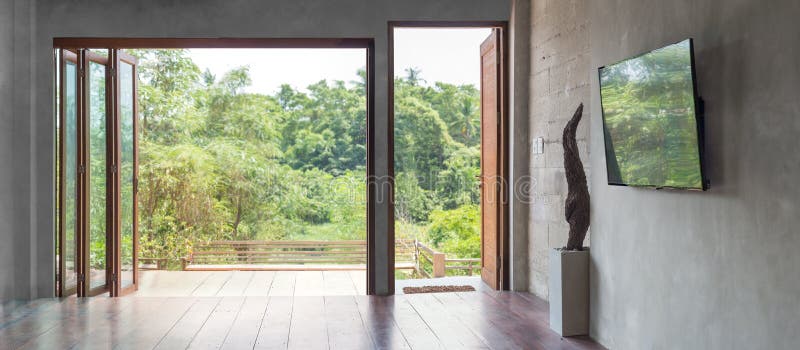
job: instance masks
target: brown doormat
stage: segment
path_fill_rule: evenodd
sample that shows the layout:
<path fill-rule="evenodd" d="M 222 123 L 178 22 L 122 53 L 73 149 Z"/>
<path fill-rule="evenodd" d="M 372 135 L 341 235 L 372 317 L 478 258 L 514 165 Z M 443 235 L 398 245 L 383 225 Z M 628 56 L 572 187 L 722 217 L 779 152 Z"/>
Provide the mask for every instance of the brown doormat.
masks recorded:
<path fill-rule="evenodd" d="M 440 286 L 433 286 L 411 287 L 404 287 L 402 291 L 406 294 L 431 293 L 454 292 L 460 292 L 475 291 L 475 287 L 468 285 L 444 285 Z"/>

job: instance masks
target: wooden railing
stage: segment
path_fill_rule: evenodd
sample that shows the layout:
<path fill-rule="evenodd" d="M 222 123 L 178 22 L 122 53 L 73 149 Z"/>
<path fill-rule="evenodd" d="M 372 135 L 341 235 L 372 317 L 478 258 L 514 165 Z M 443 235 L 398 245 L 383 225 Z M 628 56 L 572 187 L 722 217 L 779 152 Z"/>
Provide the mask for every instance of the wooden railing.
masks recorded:
<path fill-rule="evenodd" d="M 467 271 L 467 275 L 471 276 L 474 269 L 480 269 L 480 258 L 447 258 L 445 253 L 440 252 L 433 249 L 420 242 L 415 240 L 414 242 L 415 250 L 415 271 L 419 274 L 428 278 L 434 278 L 445 277 L 448 270 L 463 270 Z M 420 264 L 422 260 L 433 266 L 432 275 L 425 270 Z M 457 265 L 448 265 L 452 263 Z"/>
<path fill-rule="evenodd" d="M 337 270 L 352 270 L 365 269 L 367 261 L 367 248 L 366 241 L 361 240 L 341 241 L 293 241 L 214 241 L 197 245 L 189 255 L 182 259 L 183 270 Z M 400 240 L 396 243 L 396 269 L 413 269 L 415 265 L 413 261 L 414 253 L 407 248 L 413 246 L 412 242 Z"/>

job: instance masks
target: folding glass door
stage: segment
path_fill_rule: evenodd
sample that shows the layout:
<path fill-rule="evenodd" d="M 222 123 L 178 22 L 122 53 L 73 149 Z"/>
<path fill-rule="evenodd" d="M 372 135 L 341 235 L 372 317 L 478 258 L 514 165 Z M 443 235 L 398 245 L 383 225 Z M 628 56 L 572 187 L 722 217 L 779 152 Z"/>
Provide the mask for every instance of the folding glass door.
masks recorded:
<path fill-rule="evenodd" d="M 135 290 L 137 278 L 136 253 L 137 230 L 136 225 L 136 59 L 118 50 L 78 49 L 58 49 L 57 124 L 58 213 L 56 294 L 60 296 L 75 294 L 79 296 L 91 296 L 109 292 L 112 297 Z"/>

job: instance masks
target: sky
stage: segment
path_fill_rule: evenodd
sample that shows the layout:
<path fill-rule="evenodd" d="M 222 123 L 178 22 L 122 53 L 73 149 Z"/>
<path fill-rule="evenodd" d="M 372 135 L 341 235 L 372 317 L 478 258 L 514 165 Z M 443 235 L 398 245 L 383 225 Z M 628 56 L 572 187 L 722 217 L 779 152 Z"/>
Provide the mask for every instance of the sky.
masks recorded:
<path fill-rule="evenodd" d="M 253 83 L 247 90 L 248 92 L 270 94 L 276 92 L 281 84 L 287 83 L 297 89 L 304 90 L 307 86 L 324 79 L 329 81 L 340 80 L 347 82 L 358 80 L 357 70 L 366 66 L 366 49 L 190 49 L 190 56 L 203 72 L 208 69 L 219 78 L 232 69 L 243 66 L 249 66 Z M 480 79 L 479 46 L 490 33 L 490 29 L 435 29 L 397 28 L 395 34 L 395 76 L 404 76 L 406 68 L 415 67 L 421 70 L 421 77 L 431 84 L 436 81 L 458 84 L 473 84 L 478 87 Z"/>

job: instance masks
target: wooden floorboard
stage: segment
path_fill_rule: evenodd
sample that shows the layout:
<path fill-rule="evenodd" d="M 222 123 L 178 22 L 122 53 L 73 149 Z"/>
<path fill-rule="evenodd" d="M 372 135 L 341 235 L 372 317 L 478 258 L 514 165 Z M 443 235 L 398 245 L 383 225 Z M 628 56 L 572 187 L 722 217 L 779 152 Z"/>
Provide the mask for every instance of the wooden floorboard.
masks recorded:
<path fill-rule="evenodd" d="M 392 313 L 395 322 L 409 345 L 413 349 L 441 349 L 446 348 L 426 322 L 416 311 L 410 303 L 405 297 L 394 296 L 392 297 L 387 297 L 387 302 L 391 302 L 393 312 Z"/>
<path fill-rule="evenodd" d="M 426 322 L 446 348 L 479 349 L 490 349 L 487 343 L 477 335 L 468 327 L 444 308 L 432 294 L 416 294 L 412 295 L 405 295 L 413 307 Z"/>
<path fill-rule="evenodd" d="M 358 306 L 354 296 L 324 296 L 325 308 L 325 313 L 324 317 L 328 327 L 328 341 L 330 349 L 371 349 L 376 347 L 360 314 Z"/>
<path fill-rule="evenodd" d="M 288 349 L 309 350 L 327 349 L 329 336 L 326 321 L 324 317 L 324 298 L 317 296 L 295 297 L 291 320 L 288 343 Z"/>
<path fill-rule="evenodd" d="M 135 306 L 140 307 L 148 307 L 152 304 L 159 304 L 162 300 L 150 300 L 142 304 L 135 303 L 130 299 L 113 299 L 102 297 L 87 301 L 83 304 L 82 312 L 78 312 L 65 319 L 20 347 L 22 349 L 76 348 L 98 347 L 107 347 L 112 340 L 112 332 L 117 330 L 116 326 L 119 325 L 120 318 L 128 318 L 132 314 L 128 308 Z M 87 344 L 87 340 L 94 338 L 92 344 Z"/>
<path fill-rule="evenodd" d="M 221 298 L 199 298 L 181 317 L 156 345 L 155 349 L 183 349 L 187 348 L 217 306 L 221 302 Z"/>
<path fill-rule="evenodd" d="M 256 272 L 250 271 L 233 271 L 231 278 L 228 279 L 216 295 L 224 297 L 227 296 L 243 296 L 249 284 L 254 277 Z"/>
<path fill-rule="evenodd" d="M 272 282 L 272 284 L 268 296 L 293 296 L 295 291 L 295 285 L 297 272 L 285 272 L 277 274 Z"/>
<path fill-rule="evenodd" d="M 356 296 L 355 299 L 360 315 L 373 342 L 378 349 L 410 349 L 408 342 L 395 321 L 393 317 L 394 301 L 393 297 L 378 297 Z"/>
<path fill-rule="evenodd" d="M 271 296 L 268 300 L 267 308 L 259 329 L 254 349 L 286 349 L 288 345 L 294 303 L 294 298 L 287 296 Z"/>
<path fill-rule="evenodd" d="M 522 293 L 483 291 L 455 293 L 402 295 L 384 297 L 356 295 L 294 296 L 294 275 L 286 275 L 287 296 L 256 296 L 110 297 L 47 299 L 27 303 L 5 302 L 0 317 L 0 349 L 288 349 L 558 349 L 569 350 L 604 349 L 585 337 L 560 338 L 548 325 L 548 305 L 544 300 Z M 226 278 L 189 278 L 197 283 L 193 292 L 218 295 L 232 281 L 246 288 L 227 289 L 233 294 L 245 293 L 250 288 L 272 291 L 279 275 L 228 274 Z M 323 272 L 308 281 L 307 285 L 325 292 L 335 292 L 354 289 L 352 281 L 347 285 L 345 275 L 329 278 Z"/>
<path fill-rule="evenodd" d="M 276 273 L 271 271 L 265 271 L 263 272 L 254 272 L 253 278 L 249 282 L 243 293 L 246 296 L 268 296 Z"/>
<path fill-rule="evenodd" d="M 226 271 L 222 272 L 210 274 L 192 293 L 192 296 L 204 297 L 205 296 L 215 296 L 221 291 L 223 287 L 233 276 L 236 271 Z"/>
<path fill-rule="evenodd" d="M 499 350 L 523 348 L 527 343 L 521 339 L 517 339 L 502 326 L 506 326 L 503 319 L 505 312 L 491 308 L 484 308 L 470 304 L 461 299 L 456 293 L 437 293 L 432 294 L 441 305 L 441 307 L 454 317 L 460 321 L 460 323 L 470 330 L 487 345 L 492 349 Z M 513 325 L 509 323 L 508 326 Z"/>
<path fill-rule="evenodd" d="M 158 311 L 142 317 L 140 322 L 127 327 L 127 333 L 123 334 L 117 343 L 115 349 L 153 349 L 163 338 L 197 301 L 197 298 L 168 298 L 162 303 Z"/>
<path fill-rule="evenodd" d="M 268 302 L 268 297 L 246 297 L 244 302 L 226 337 L 222 347 L 224 349 L 251 349 L 255 346 L 258 335 L 267 310 Z"/>
<path fill-rule="evenodd" d="M 322 273 L 323 277 L 323 295 L 326 296 L 349 295 L 349 296 L 358 295 L 355 285 L 349 273 L 344 273 L 337 271 L 325 271 Z"/>
<path fill-rule="evenodd" d="M 237 317 L 240 312 L 245 299 L 244 297 L 223 297 L 198 332 L 189 345 L 188 349 L 216 349 L 221 348 Z"/>
<path fill-rule="evenodd" d="M 29 342 L 35 342 L 37 338 L 63 322 L 76 322 L 82 314 L 86 313 L 89 309 L 87 305 L 91 303 L 91 300 L 77 300 L 74 298 L 68 298 L 63 300 L 51 308 L 40 309 L 15 322 L 0 330 L 0 348 L 5 349 L 7 348 L 14 349 L 18 348 Z"/>
<path fill-rule="evenodd" d="M 144 300 L 140 302 L 134 302 L 129 298 L 114 298 L 102 297 L 113 301 L 106 304 L 93 319 L 87 319 L 89 332 L 81 334 L 80 328 L 72 331 L 76 334 L 80 334 L 77 343 L 70 347 L 65 347 L 63 343 L 58 347 L 80 349 L 113 349 L 120 341 L 124 341 L 124 335 L 125 331 L 143 321 L 153 320 L 161 311 L 165 303 L 165 299 L 161 298 Z M 124 305 L 118 301 L 128 301 Z"/>
<path fill-rule="evenodd" d="M 296 296 L 321 296 L 325 295 L 324 284 L 323 271 L 297 271 L 294 294 Z"/>

